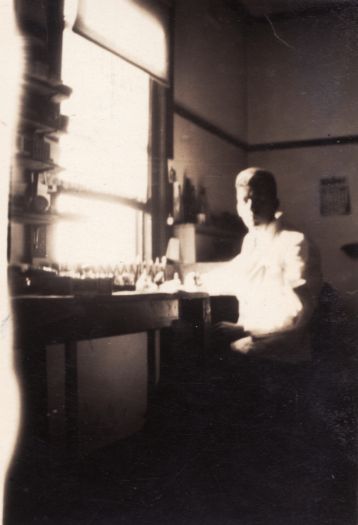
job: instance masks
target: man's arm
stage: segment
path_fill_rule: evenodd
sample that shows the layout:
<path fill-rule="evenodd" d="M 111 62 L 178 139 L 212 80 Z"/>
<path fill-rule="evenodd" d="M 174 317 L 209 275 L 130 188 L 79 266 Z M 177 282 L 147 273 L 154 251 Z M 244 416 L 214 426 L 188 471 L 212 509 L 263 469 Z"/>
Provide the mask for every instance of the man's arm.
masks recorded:
<path fill-rule="evenodd" d="M 200 290 L 204 291 L 212 295 L 234 295 L 234 284 L 233 280 L 235 276 L 237 264 L 238 264 L 240 255 L 229 261 L 221 264 L 216 268 L 206 273 L 201 274 L 199 278 L 200 280 Z"/>
<path fill-rule="evenodd" d="M 318 254 L 300 232 L 284 232 L 281 245 L 282 259 L 283 285 L 282 289 L 272 288 L 272 301 L 263 306 L 263 313 L 264 321 L 262 325 L 250 326 L 246 336 L 232 343 L 232 350 L 247 354 L 258 355 L 275 358 L 288 352 L 290 348 L 299 346 L 302 342 L 316 306 L 321 284 L 321 275 L 319 258 Z M 272 320 L 269 319 L 272 312 Z"/>
<path fill-rule="evenodd" d="M 252 243 L 250 235 L 246 234 L 243 240 L 241 250 L 239 254 L 228 262 L 223 263 L 217 268 L 204 274 L 200 275 L 201 285 L 200 289 L 212 295 L 233 295 L 237 296 L 240 289 L 240 280 L 243 274 L 242 268 L 245 260 L 245 255 L 250 248 Z"/>

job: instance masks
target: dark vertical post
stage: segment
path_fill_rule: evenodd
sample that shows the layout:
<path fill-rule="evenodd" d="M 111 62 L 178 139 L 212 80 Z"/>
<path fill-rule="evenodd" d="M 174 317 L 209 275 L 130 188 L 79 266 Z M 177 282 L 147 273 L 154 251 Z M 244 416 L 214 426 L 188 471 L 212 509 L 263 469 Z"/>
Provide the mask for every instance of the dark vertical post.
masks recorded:
<path fill-rule="evenodd" d="M 174 156 L 174 86 L 175 76 L 174 78 L 175 70 L 175 29 L 175 5 L 171 5 L 169 8 L 169 33 L 168 37 L 169 43 L 169 85 L 167 90 L 166 105 L 166 139 L 167 157 L 172 159 Z"/>
<path fill-rule="evenodd" d="M 151 201 L 152 223 L 152 247 L 153 257 L 161 256 L 165 254 L 167 243 L 166 221 L 168 213 L 168 187 L 167 164 L 166 137 L 167 130 L 166 127 L 166 106 L 167 88 L 152 80 L 151 87 L 152 115 L 151 146 Z"/>
<path fill-rule="evenodd" d="M 66 444 L 69 457 L 76 457 L 78 454 L 78 439 L 79 435 L 78 428 L 78 383 L 77 360 L 77 345 L 76 341 L 68 341 L 65 345 L 65 409 L 66 431 Z"/>
<path fill-rule="evenodd" d="M 154 391 L 156 384 L 157 371 L 156 348 L 156 330 L 151 330 L 147 332 L 147 395 L 147 413 L 150 409 L 150 403 L 153 396 Z"/>
<path fill-rule="evenodd" d="M 64 0 L 47 0 L 47 19 L 48 49 L 49 67 L 50 77 L 60 80 L 61 78 L 62 48 L 62 37 L 64 26 Z"/>
<path fill-rule="evenodd" d="M 181 298 L 180 297 L 179 308 L 179 315 L 181 320 L 192 323 L 194 330 L 194 339 L 197 347 L 200 351 L 202 357 L 205 356 L 207 345 L 208 330 L 211 323 L 211 305 L 209 296 L 197 297 L 188 295 L 190 296 Z"/>

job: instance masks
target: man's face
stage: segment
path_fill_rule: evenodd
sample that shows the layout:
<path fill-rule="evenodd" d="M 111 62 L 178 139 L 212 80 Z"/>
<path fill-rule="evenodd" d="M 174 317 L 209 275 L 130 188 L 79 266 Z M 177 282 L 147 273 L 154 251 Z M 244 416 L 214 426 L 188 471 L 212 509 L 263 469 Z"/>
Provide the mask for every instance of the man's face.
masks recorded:
<path fill-rule="evenodd" d="M 276 200 L 262 188 L 258 187 L 252 188 L 249 183 L 247 186 L 239 186 L 236 188 L 237 196 L 237 213 L 243 221 L 245 225 L 249 230 L 257 226 L 270 224 L 269 223 L 273 220 L 276 209 Z"/>

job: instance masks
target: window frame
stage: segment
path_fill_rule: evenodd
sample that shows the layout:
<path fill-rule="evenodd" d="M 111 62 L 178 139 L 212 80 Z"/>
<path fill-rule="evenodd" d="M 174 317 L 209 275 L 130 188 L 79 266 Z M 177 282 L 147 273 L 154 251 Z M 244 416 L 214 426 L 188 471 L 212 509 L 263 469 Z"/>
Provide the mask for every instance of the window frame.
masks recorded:
<path fill-rule="evenodd" d="M 163 2 L 168 7 L 169 15 L 169 86 L 154 77 L 150 77 L 150 96 L 149 105 L 150 109 L 148 147 L 148 196 L 146 202 L 140 202 L 134 199 L 117 195 L 110 195 L 93 191 L 62 189 L 60 191 L 124 205 L 141 211 L 143 215 L 142 234 L 142 254 L 144 259 L 159 257 L 165 254 L 171 231 L 166 222 L 170 208 L 169 200 L 168 159 L 173 157 L 173 118 L 174 52 L 174 35 L 175 9 L 171 0 Z M 61 78 L 62 60 L 63 34 L 66 27 L 64 21 L 64 0 L 56 0 L 48 4 L 48 20 L 51 25 L 53 37 L 52 42 L 56 40 L 58 45 L 53 45 L 51 49 L 53 67 L 52 71 L 57 78 Z"/>

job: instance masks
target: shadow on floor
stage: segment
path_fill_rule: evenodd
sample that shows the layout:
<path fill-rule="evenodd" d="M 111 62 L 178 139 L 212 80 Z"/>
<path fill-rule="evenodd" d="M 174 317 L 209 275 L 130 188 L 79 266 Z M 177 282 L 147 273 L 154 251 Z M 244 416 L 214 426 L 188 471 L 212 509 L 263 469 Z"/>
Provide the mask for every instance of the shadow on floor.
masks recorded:
<path fill-rule="evenodd" d="M 238 402 L 239 390 L 222 361 L 215 358 L 204 366 L 195 361 L 192 346 L 181 343 L 181 358 L 164 373 L 162 383 L 151 401 L 151 408 L 146 426 L 138 434 L 74 463 L 55 467 L 40 459 L 43 442 L 26 445 L 15 464 L 8 482 L 7 515 L 5 525 L 21 525 L 44 523 L 55 525 L 110 524 L 145 525 L 355 525 L 356 483 L 355 424 L 351 383 L 342 381 L 347 369 L 336 368 L 314 375 L 308 387 L 310 402 L 301 404 L 298 412 L 297 406 L 275 402 L 263 404 L 248 397 L 245 402 Z"/>

